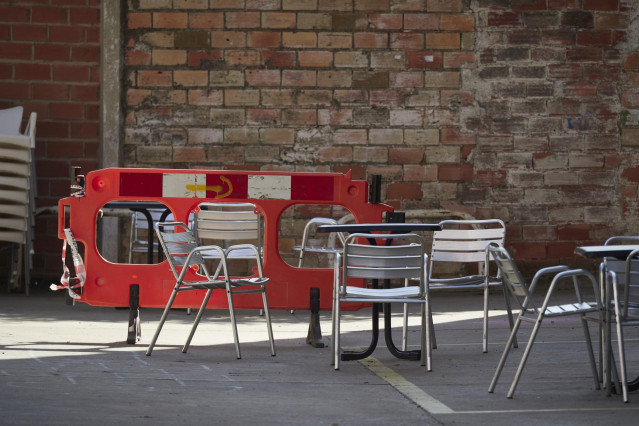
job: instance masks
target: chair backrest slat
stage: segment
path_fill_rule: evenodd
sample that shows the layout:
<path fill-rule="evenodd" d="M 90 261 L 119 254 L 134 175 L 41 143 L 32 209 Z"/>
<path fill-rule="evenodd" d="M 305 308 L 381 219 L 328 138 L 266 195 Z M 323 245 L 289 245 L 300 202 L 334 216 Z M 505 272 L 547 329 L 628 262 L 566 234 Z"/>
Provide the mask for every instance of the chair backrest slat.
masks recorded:
<path fill-rule="evenodd" d="M 460 263 L 483 262 L 485 259 L 485 251 L 488 244 L 494 243 L 499 245 L 503 245 L 505 237 L 505 226 L 501 220 L 469 220 L 465 221 L 447 220 L 440 223 L 442 231 L 434 231 L 431 255 L 431 267 L 434 262 L 456 262 Z M 472 226 L 474 229 L 462 229 L 450 228 L 456 226 Z"/>
<path fill-rule="evenodd" d="M 529 296 L 528 286 L 526 282 L 523 278 L 518 268 L 506 250 L 502 247 L 496 244 L 491 244 L 488 248 L 490 257 L 494 260 L 501 273 L 501 276 L 504 284 L 515 297 L 521 306 L 523 299 Z"/>
<path fill-rule="evenodd" d="M 194 215 L 194 230 L 197 239 L 207 239 L 233 241 L 242 241 L 253 240 L 261 245 L 261 229 L 260 216 L 256 211 L 254 205 L 249 203 L 201 203 L 198 210 Z"/>
<path fill-rule="evenodd" d="M 379 246 L 353 243 L 354 239 L 352 235 L 347 240 L 344 252 L 344 277 L 376 279 L 419 279 L 424 272 L 424 254 L 423 243 L 392 246 Z M 422 242 L 417 235 L 410 235 L 418 241 Z"/>

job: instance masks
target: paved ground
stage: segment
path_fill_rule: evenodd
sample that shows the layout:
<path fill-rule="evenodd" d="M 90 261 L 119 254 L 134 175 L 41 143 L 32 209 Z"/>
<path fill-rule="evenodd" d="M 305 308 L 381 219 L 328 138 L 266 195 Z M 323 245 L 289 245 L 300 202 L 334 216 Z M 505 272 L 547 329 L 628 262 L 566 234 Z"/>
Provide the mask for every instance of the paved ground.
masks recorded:
<path fill-rule="evenodd" d="M 0 423 L 4 425 L 25 424 L 202 424 L 329 425 L 389 424 L 498 425 L 557 425 L 634 424 L 639 414 L 639 393 L 631 395 L 631 402 L 625 405 L 618 396 L 608 397 L 594 388 L 578 319 L 564 319 L 545 322 L 513 400 L 508 400 L 505 396 L 524 345 L 513 352 L 494 395 L 486 391 L 508 334 L 504 311 L 491 311 L 489 354 L 481 354 L 481 296 L 473 295 L 433 296 L 438 347 L 434 352 L 434 370 L 429 373 L 416 362 L 394 359 L 381 342 L 373 357 L 361 362 L 344 362 L 340 371 L 334 371 L 330 364 L 330 348 L 319 349 L 306 345 L 309 311 L 275 311 L 273 321 L 278 356 L 269 356 L 264 320 L 253 311 L 243 311 L 238 320 L 243 359 L 235 359 L 227 312 L 208 310 L 187 355 L 179 351 L 193 316 L 187 316 L 185 311 L 173 311 L 151 358 L 143 354 L 161 313 L 156 308 L 141 311 L 143 337 L 138 345 L 125 344 L 128 311 L 82 305 L 66 306 L 62 294 L 35 292 L 32 296 L 0 295 Z M 368 344 L 371 312 L 364 310 L 345 316 L 343 346 L 359 347 Z M 322 328 L 325 343 L 330 344 L 330 313 L 322 312 Z M 629 365 L 631 375 L 639 373 L 639 354 L 631 354 Z M 629 330 L 630 350 L 637 347 L 639 330 Z M 502 308 L 502 296 L 494 295 L 493 306 Z M 412 327 L 413 344 L 418 345 L 416 327 Z"/>

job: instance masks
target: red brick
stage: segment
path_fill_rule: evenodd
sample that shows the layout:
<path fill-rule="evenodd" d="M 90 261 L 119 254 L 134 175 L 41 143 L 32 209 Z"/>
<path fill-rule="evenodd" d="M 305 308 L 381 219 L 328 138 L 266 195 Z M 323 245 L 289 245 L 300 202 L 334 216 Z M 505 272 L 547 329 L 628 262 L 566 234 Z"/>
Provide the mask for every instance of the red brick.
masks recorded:
<path fill-rule="evenodd" d="M 390 33 L 390 49 L 417 50 L 424 48 L 424 38 L 423 34 L 415 33 Z"/>
<path fill-rule="evenodd" d="M 608 30 L 582 30 L 577 33 L 577 45 L 592 46 L 610 46 L 612 41 L 612 31 Z"/>
<path fill-rule="evenodd" d="M 440 30 L 445 31 L 474 31 L 474 14 L 442 14 L 440 22 Z"/>
<path fill-rule="evenodd" d="M 11 83 L 0 82 L 0 93 L 2 93 L 2 97 L 12 99 L 30 99 L 29 86 L 27 83 L 23 83 L 9 82 Z"/>
<path fill-rule="evenodd" d="M 247 44 L 249 47 L 268 48 L 275 48 L 280 47 L 281 43 L 281 33 L 274 31 L 250 31 L 247 35 Z"/>
<path fill-rule="evenodd" d="M 212 31 L 211 34 L 211 47 L 218 48 L 240 48 L 246 46 L 246 33 L 239 31 Z"/>
<path fill-rule="evenodd" d="M 206 160 L 206 155 L 203 147 L 187 147 L 181 146 L 183 147 L 173 147 L 173 162 L 201 162 Z"/>
<path fill-rule="evenodd" d="M 71 51 L 71 60 L 74 62 L 99 62 L 100 56 L 100 50 L 99 46 L 93 46 L 84 45 L 80 46 L 72 46 Z"/>
<path fill-rule="evenodd" d="M 369 15 L 369 20 L 371 27 L 377 30 L 398 30 L 402 28 L 402 14 L 380 13 L 374 13 Z"/>
<path fill-rule="evenodd" d="M 522 26 L 521 13 L 515 12 L 506 11 L 504 12 L 489 12 L 487 21 L 488 27 L 511 26 Z"/>
<path fill-rule="evenodd" d="M 78 158 L 83 157 L 84 150 L 83 149 L 83 143 L 78 141 L 64 141 L 58 142 L 49 141 L 47 144 L 47 158 Z"/>
<path fill-rule="evenodd" d="M 152 24 L 152 16 L 149 12 L 139 13 L 132 12 L 127 14 L 127 25 L 128 29 L 151 28 Z"/>
<path fill-rule="evenodd" d="M 353 124 L 352 111 L 351 109 L 322 109 L 318 111 L 318 125 L 344 126 L 348 126 Z M 332 139 L 335 141 L 335 134 Z"/>
<path fill-rule="evenodd" d="M 46 7 L 36 6 L 31 8 L 31 15 L 32 19 L 31 22 L 36 23 L 69 23 L 68 14 L 68 8 L 60 7 Z"/>
<path fill-rule="evenodd" d="M 261 24 L 263 28 L 286 29 L 294 29 L 296 26 L 296 13 L 288 12 L 263 12 L 262 17 Z"/>
<path fill-rule="evenodd" d="M 84 103 L 50 103 L 49 106 L 49 117 L 53 119 L 83 120 L 85 117 Z"/>
<path fill-rule="evenodd" d="M 459 132 L 459 130 L 451 128 L 442 128 L 441 131 L 441 135 L 440 140 L 442 144 L 453 145 L 475 145 L 475 136 L 472 134 L 463 134 Z"/>
<path fill-rule="evenodd" d="M 282 73 L 282 86 L 304 86 L 308 87 L 316 85 L 316 71 L 285 70 Z"/>
<path fill-rule="evenodd" d="M 354 36 L 354 48 L 359 49 L 380 49 L 388 47 L 388 33 L 359 32 L 355 32 L 353 38 Z"/>
<path fill-rule="evenodd" d="M 238 28 L 258 28 L 260 25 L 260 12 L 226 12 L 225 17 L 225 27 L 229 29 Z"/>
<path fill-rule="evenodd" d="M 219 29 L 224 28 L 224 17 L 223 13 L 219 12 L 203 12 L 199 13 L 193 13 L 189 14 L 189 27 L 196 29 Z"/>
<path fill-rule="evenodd" d="M 30 60 L 32 53 L 31 47 L 31 43 L 6 43 L 2 42 L 4 43 L 0 43 L 0 57 L 4 60 Z"/>
<path fill-rule="evenodd" d="M 70 24 L 99 24 L 100 20 L 99 11 L 100 11 L 99 7 L 91 8 L 83 8 L 80 7 L 76 8 L 70 8 Z"/>
<path fill-rule="evenodd" d="M 247 125 L 260 125 L 277 126 L 281 125 L 281 109 L 270 109 L 262 108 L 256 109 L 250 108 L 252 109 L 247 109 Z"/>
<path fill-rule="evenodd" d="M 586 241 L 590 239 L 591 225 L 567 225 L 558 227 L 558 240 L 581 241 Z"/>
<path fill-rule="evenodd" d="M 246 81 L 249 86 L 279 86 L 281 81 L 280 74 L 280 70 L 246 70 Z"/>
<path fill-rule="evenodd" d="M 406 52 L 407 60 L 407 68 L 427 68 L 431 69 L 436 68 L 441 68 L 442 62 L 442 57 L 440 52 L 419 51 L 417 52 Z"/>
<path fill-rule="evenodd" d="M 51 80 L 51 67 L 45 64 L 27 63 L 19 63 L 15 65 L 15 74 L 19 79 L 24 80 Z"/>
<path fill-rule="evenodd" d="M 398 72 L 389 72 L 389 84 L 391 88 L 418 88 L 423 87 L 423 73 L 420 71 L 402 71 Z"/>
<path fill-rule="evenodd" d="M 317 114 L 315 109 L 285 109 L 282 114 L 282 123 L 286 125 L 315 125 L 317 122 Z"/>
<path fill-rule="evenodd" d="M 33 84 L 33 94 L 34 98 L 41 100 L 69 100 L 69 86 L 66 84 L 55 84 L 41 83 Z"/>
<path fill-rule="evenodd" d="M 570 258 L 575 256 L 574 251 L 578 244 L 574 242 L 548 242 L 548 257 L 553 259 L 566 258 Z"/>
<path fill-rule="evenodd" d="M 389 183 L 387 189 L 387 199 L 409 199 L 418 200 L 422 198 L 422 191 L 420 183 L 395 182 L 397 183 Z"/>
<path fill-rule="evenodd" d="M 125 64 L 131 66 L 151 65 L 151 52 L 135 49 L 129 49 L 125 51 Z"/>
<path fill-rule="evenodd" d="M 153 12 L 153 28 L 165 28 L 180 29 L 184 29 L 188 27 L 188 14 L 179 12 Z"/>
<path fill-rule="evenodd" d="M 424 150 L 423 148 L 415 147 L 391 147 L 389 150 L 389 163 L 401 164 L 420 163 L 423 158 Z"/>
<path fill-rule="evenodd" d="M 70 137 L 74 139 L 91 139 L 98 138 L 99 134 L 99 124 L 94 122 L 86 122 L 74 122 L 70 123 Z M 98 146 L 96 142 L 96 150 Z M 97 155 L 94 156 L 97 157 Z"/>
<path fill-rule="evenodd" d="M 427 33 L 426 36 L 426 48 L 431 49 L 442 49 L 453 50 L 460 49 L 460 33 Z"/>
<path fill-rule="evenodd" d="M 62 42 L 77 43 L 85 41 L 85 29 L 80 26 L 49 26 L 49 41 L 54 42 Z"/>
<path fill-rule="evenodd" d="M 99 101 L 99 86 L 92 84 L 88 85 L 71 85 L 70 100 L 81 101 Z"/>
<path fill-rule="evenodd" d="M 7 6 L 0 6 L 0 16 L 2 16 L 2 20 L 6 22 L 16 23 L 19 22 L 29 22 L 30 16 L 30 8 L 26 6 L 20 6 L 12 4 Z"/>
<path fill-rule="evenodd" d="M 228 51 L 225 52 L 225 56 L 224 60 L 231 66 L 255 66 L 260 64 L 260 56 L 258 50 L 246 50 Z"/>
<path fill-rule="evenodd" d="M 440 22 L 440 15 L 432 13 L 413 13 L 409 14 L 404 14 L 404 30 L 418 30 L 422 31 L 431 30 L 439 30 Z"/>
<path fill-rule="evenodd" d="M 543 259 L 547 258 L 546 249 L 546 244 L 542 242 L 538 243 L 527 241 L 520 243 L 511 243 L 510 246 L 512 250 L 512 254 L 514 258 L 521 259 Z"/>
<path fill-rule="evenodd" d="M 475 52 L 444 52 L 444 57 L 443 64 L 444 68 L 455 68 L 466 67 L 465 64 L 471 64 L 468 66 L 474 66 L 476 59 Z"/>
<path fill-rule="evenodd" d="M 584 10 L 617 10 L 619 6 L 619 0 L 584 0 L 583 5 Z"/>
<path fill-rule="evenodd" d="M 209 68 L 206 65 L 213 63 L 222 61 L 222 54 L 221 50 L 199 50 L 195 51 L 189 50 L 188 53 L 188 65 L 191 67 L 200 67 Z"/>
<path fill-rule="evenodd" d="M 272 67 L 281 68 L 294 67 L 296 64 L 296 56 L 294 51 L 262 51 L 262 65 Z"/>
<path fill-rule="evenodd" d="M 627 56 L 624 61 L 624 68 L 627 69 L 639 69 L 639 53 L 632 53 Z"/>
<path fill-rule="evenodd" d="M 329 33 L 323 32 L 318 34 L 317 39 L 317 48 L 340 49 L 348 49 L 352 48 L 352 33 L 341 33 L 331 32 Z"/>
<path fill-rule="evenodd" d="M 470 182 L 473 178 L 473 171 L 474 169 L 472 164 L 443 164 L 439 166 L 439 173 L 438 171 L 440 181 L 465 181 Z"/>
<path fill-rule="evenodd" d="M 535 10 L 546 10 L 547 8 L 546 4 L 546 0 L 513 0 L 511 2 L 513 10 L 528 10 L 526 11 Z"/>
<path fill-rule="evenodd" d="M 46 25 L 13 25 L 12 30 L 13 41 L 40 41 L 42 42 L 47 41 L 47 33 L 48 33 Z"/>
<path fill-rule="evenodd" d="M 70 57 L 70 51 L 69 46 L 65 45 L 47 44 L 34 44 L 34 59 L 38 61 L 69 61 Z"/>
<path fill-rule="evenodd" d="M 155 86 L 159 86 L 166 87 L 172 85 L 172 72 L 168 71 L 137 71 L 137 85 L 142 87 L 147 86 L 151 87 Z"/>
<path fill-rule="evenodd" d="M 639 183 L 639 167 L 628 167 L 624 169 L 622 173 L 622 177 L 630 182 Z"/>
<path fill-rule="evenodd" d="M 305 51 L 303 50 L 298 52 L 299 58 L 299 63 L 301 67 L 317 67 L 322 68 L 331 67 L 333 64 L 333 53 L 330 51 L 319 51 L 315 50 L 311 51 Z"/>
<path fill-rule="evenodd" d="M 566 56 L 568 61 L 577 62 L 602 62 L 602 51 L 600 48 L 590 47 L 583 47 L 581 48 L 567 49 Z"/>

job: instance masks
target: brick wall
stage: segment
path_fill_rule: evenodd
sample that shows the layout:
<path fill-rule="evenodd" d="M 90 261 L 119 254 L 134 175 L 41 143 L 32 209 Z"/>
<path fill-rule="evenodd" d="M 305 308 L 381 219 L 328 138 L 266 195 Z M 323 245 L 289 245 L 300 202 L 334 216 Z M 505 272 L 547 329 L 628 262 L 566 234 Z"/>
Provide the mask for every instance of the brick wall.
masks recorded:
<path fill-rule="evenodd" d="M 140 0 L 125 2 L 122 48 L 124 64 L 122 166 L 352 172 L 355 178 L 383 175 L 382 199 L 400 209 L 446 209 L 465 212 L 479 218 L 498 217 L 507 221 L 509 246 L 519 258 L 574 262 L 572 250 L 577 244 L 600 241 L 613 234 L 638 234 L 639 34 L 635 0 Z M 67 165 L 80 164 L 87 171 L 97 167 L 98 135 L 99 1 L 93 0 L 0 2 L 0 107 L 22 104 L 38 112 L 38 163 L 40 205 L 49 205 L 68 192 Z M 38 267 L 59 272 L 59 245 L 52 220 L 39 221 Z"/>
<path fill-rule="evenodd" d="M 141 1 L 128 9 L 125 34 L 126 92 L 125 165 L 230 168 L 281 170 L 354 171 L 356 178 L 381 173 L 384 184 L 382 199 L 400 209 L 446 209 L 465 212 L 479 218 L 499 217 L 508 222 L 510 246 L 519 258 L 571 258 L 575 245 L 604 239 L 607 235 L 639 232 L 636 216 L 639 173 L 636 159 L 639 73 L 638 31 L 633 20 L 637 5 L 629 0 L 477 0 L 314 0 L 168 1 Z"/>
<path fill-rule="evenodd" d="M 37 207 L 57 205 L 57 200 L 69 193 L 69 165 L 81 165 L 85 170 L 96 169 L 99 143 L 99 57 L 100 53 L 99 2 L 95 0 L 58 1 L 52 0 L 34 1 L 0 1 L 0 109 L 22 104 L 25 118 L 33 111 L 38 113 L 36 143 Z M 57 238 L 55 216 L 43 215 L 37 219 L 34 266 L 36 277 L 43 274 L 56 275 L 60 273 L 60 243 Z"/>

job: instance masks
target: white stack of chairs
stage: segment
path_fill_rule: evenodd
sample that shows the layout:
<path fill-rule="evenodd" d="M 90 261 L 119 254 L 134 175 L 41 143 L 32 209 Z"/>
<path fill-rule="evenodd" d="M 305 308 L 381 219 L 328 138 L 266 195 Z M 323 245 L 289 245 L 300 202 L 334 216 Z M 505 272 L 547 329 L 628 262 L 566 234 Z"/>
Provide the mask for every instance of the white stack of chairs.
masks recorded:
<path fill-rule="evenodd" d="M 36 124 L 37 114 L 32 112 L 24 132 L 20 132 L 23 111 L 23 107 L 19 106 L 11 108 L 0 110 L 0 242 L 6 243 L 10 251 L 10 267 L 7 291 L 16 291 L 24 282 L 24 290 L 28 295 L 32 265 L 33 245 L 35 221 L 35 166 L 33 162 L 35 143 Z"/>

